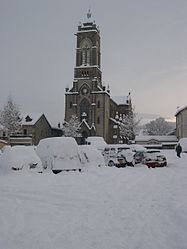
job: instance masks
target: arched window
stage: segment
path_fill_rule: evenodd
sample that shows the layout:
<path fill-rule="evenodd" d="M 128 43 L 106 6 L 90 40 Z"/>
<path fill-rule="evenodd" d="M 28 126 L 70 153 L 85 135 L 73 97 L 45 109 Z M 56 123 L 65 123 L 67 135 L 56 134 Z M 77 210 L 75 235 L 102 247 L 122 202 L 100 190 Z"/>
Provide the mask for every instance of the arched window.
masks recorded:
<path fill-rule="evenodd" d="M 90 104 L 87 99 L 83 99 L 80 105 L 80 120 L 81 120 L 85 119 L 88 123 L 89 119 L 90 109 Z"/>
<path fill-rule="evenodd" d="M 91 63 L 91 51 L 92 43 L 90 39 L 87 38 L 83 40 L 80 45 L 81 53 L 82 60 L 81 64 L 85 66 L 88 65 L 92 64 Z"/>

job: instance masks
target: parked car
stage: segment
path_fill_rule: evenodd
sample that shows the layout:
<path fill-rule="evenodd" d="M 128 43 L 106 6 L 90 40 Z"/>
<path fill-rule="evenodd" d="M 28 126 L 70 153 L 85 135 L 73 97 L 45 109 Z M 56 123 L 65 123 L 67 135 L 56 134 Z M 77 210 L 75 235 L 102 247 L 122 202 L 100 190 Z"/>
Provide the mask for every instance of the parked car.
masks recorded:
<path fill-rule="evenodd" d="M 86 161 L 86 166 L 95 167 L 100 167 L 105 166 L 105 163 L 104 158 L 100 151 L 95 147 L 91 145 L 79 145 L 79 148 L 85 159 L 84 161 Z"/>
<path fill-rule="evenodd" d="M 144 162 L 145 156 L 145 152 L 141 151 L 136 151 L 134 155 L 135 164 L 142 163 Z"/>
<path fill-rule="evenodd" d="M 134 164 L 134 158 L 133 156 L 134 154 L 128 145 L 124 144 L 109 144 L 104 148 L 103 153 L 103 155 L 105 159 L 105 164 L 108 166 L 125 167 L 126 165 L 133 166 Z"/>
<path fill-rule="evenodd" d="M 73 171 L 77 170 L 80 171 L 82 170 L 82 166 L 81 153 L 79 149 L 78 145 L 75 139 L 71 137 L 50 137 L 52 138 L 47 138 L 40 140 L 40 141 L 36 148 L 36 151 L 39 157 L 40 157 L 44 168 L 52 170 L 52 172 L 56 174 L 61 172 L 62 171 Z"/>
<path fill-rule="evenodd" d="M 43 169 L 42 167 L 42 163 L 40 159 L 37 155 L 33 146 L 15 145 L 17 146 L 9 147 L 11 146 L 6 146 L 1 156 L 2 159 L 6 165 L 6 167 L 15 171 L 19 171 L 24 169 L 29 170 L 36 171 L 41 173 Z"/>
<path fill-rule="evenodd" d="M 91 145 L 95 147 L 100 151 L 102 152 L 105 147 L 107 144 L 104 139 L 103 137 L 95 136 L 91 136 L 86 138 L 86 143 L 87 145 Z"/>
<path fill-rule="evenodd" d="M 135 162 L 134 155 L 135 153 L 130 149 L 124 149 L 119 152 L 119 153 L 123 158 L 124 156 L 125 162 L 126 160 L 126 165 L 129 166 L 133 166 L 134 168 Z"/>
<path fill-rule="evenodd" d="M 152 167 L 153 168 L 158 167 L 162 167 L 167 166 L 167 161 L 166 157 L 162 154 L 160 150 L 147 150 L 145 153 L 145 157 L 144 162 L 148 167 L 148 168 Z"/>
<path fill-rule="evenodd" d="M 133 152 L 134 152 L 134 156 L 135 164 L 142 163 L 144 162 L 146 149 L 144 146 L 137 144 L 132 144 L 134 145 L 130 145 Z"/>
<path fill-rule="evenodd" d="M 105 164 L 110 167 L 115 166 L 119 168 L 121 167 L 125 167 L 126 165 L 126 161 L 124 157 L 119 154 L 117 155 L 112 155 L 109 157 L 105 158 Z"/>

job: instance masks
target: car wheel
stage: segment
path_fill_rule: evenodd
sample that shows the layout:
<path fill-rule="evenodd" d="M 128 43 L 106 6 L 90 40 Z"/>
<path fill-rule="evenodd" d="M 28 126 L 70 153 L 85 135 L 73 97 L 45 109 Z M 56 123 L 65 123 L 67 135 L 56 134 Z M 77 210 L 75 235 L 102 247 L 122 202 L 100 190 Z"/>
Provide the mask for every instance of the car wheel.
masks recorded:
<path fill-rule="evenodd" d="M 116 166 L 115 165 L 113 161 L 109 161 L 108 164 L 109 168 L 110 167 Z"/>

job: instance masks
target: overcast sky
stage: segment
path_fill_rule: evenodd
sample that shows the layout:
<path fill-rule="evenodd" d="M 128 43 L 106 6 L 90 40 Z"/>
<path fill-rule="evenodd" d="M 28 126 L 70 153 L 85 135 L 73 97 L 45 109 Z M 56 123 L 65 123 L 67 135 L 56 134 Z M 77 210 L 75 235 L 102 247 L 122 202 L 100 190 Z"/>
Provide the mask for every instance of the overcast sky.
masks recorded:
<path fill-rule="evenodd" d="M 97 0 L 93 1 L 79 0 L 75 1 L 71 0 L 66 1 L 62 0 L 0 0 L 0 107 L 5 103 L 10 94 L 23 112 L 43 112 L 52 124 L 64 120 L 64 97 L 65 87 L 72 87 L 73 77 L 73 69 L 75 65 L 76 32 L 79 21 L 86 21 L 86 14 L 90 5 L 93 18 L 100 27 L 101 35 L 101 46 L 103 81 L 105 85 L 110 85 L 111 95 L 126 95 L 131 90 L 132 100 L 137 112 L 158 114 L 165 117 L 173 117 L 177 106 L 187 105 L 187 0 L 122 0 L 108 1 Z"/>

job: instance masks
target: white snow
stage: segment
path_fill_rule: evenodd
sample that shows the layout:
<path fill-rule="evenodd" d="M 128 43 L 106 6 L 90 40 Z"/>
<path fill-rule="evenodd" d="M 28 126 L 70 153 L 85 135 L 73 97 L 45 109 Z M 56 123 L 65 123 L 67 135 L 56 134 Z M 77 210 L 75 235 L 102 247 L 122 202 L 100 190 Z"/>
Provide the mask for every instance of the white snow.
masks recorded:
<path fill-rule="evenodd" d="M 176 136 L 174 135 L 163 136 L 151 135 L 143 135 L 141 136 L 136 136 L 135 139 L 136 142 L 145 141 L 156 140 L 162 142 L 177 142 L 178 140 Z"/>
<path fill-rule="evenodd" d="M 129 99 L 129 96 L 112 96 L 112 99 L 119 105 L 126 105 L 130 103 L 128 103 Z"/>
<path fill-rule="evenodd" d="M 151 249 L 186 249 L 187 245 L 187 199 L 186 195 L 187 183 L 187 154 L 183 153 L 181 159 L 177 158 L 174 150 L 169 151 L 164 151 L 168 161 L 168 167 L 149 169 L 143 165 L 139 165 L 135 167 L 128 167 L 120 169 L 113 167 L 92 167 L 92 171 L 76 172 L 65 172 L 55 175 L 48 171 L 41 174 L 32 174 L 28 171 L 23 171 L 11 172 L 8 174 L 0 174 L 0 248 L 5 249 L 53 249 Z"/>

